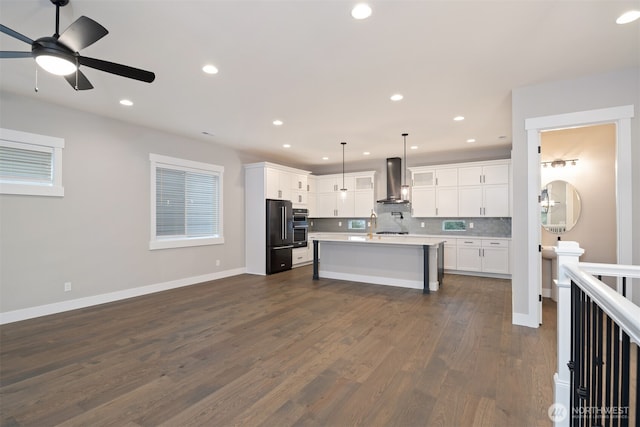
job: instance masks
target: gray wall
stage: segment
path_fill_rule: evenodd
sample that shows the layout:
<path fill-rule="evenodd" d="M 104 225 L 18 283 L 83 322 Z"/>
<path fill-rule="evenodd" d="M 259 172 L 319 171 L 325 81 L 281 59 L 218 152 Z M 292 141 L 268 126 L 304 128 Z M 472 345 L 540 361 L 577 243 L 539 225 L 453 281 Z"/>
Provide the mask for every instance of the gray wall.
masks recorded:
<path fill-rule="evenodd" d="M 65 196 L 61 198 L 49 197 L 0 195 L 0 313 L 10 311 L 230 270 L 244 268 L 244 162 L 234 150 L 169 134 L 3 92 L 0 127 L 64 138 L 63 163 L 63 181 Z M 216 164 L 224 166 L 224 227 L 225 243 L 221 245 L 149 251 L 148 247 L 150 231 L 150 179 L 149 152 Z M 63 292 L 63 282 L 72 282 L 72 292 Z M 214 264 L 219 258 L 220 266 Z"/>
<path fill-rule="evenodd" d="M 527 255 L 532 248 L 537 248 L 539 242 L 530 242 L 527 235 L 529 221 L 527 209 L 527 198 L 533 196 L 527 193 L 528 174 L 534 172 L 528 170 L 527 153 L 527 137 L 525 129 L 525 119 L 530 118 L 627 105 L 635 105 L 635 117 L 632 121 L 632 153 L 633 183 L 640 183 L 640 119 L 640 69 L 634 68 L 592 76 L 588 76 L 572 80 L 560 81 L 514 89 L 512 93 L 512 120 L 513 142 L 512 158 L 513 176 L 513 214 L 512 233 L 513 273 L 512 277 L 513 309 L 514 314 L 529 315 L 528 298 Z M 633 264 L 640 264 L 640 185 L 634 185 L 633 190 Z"/>

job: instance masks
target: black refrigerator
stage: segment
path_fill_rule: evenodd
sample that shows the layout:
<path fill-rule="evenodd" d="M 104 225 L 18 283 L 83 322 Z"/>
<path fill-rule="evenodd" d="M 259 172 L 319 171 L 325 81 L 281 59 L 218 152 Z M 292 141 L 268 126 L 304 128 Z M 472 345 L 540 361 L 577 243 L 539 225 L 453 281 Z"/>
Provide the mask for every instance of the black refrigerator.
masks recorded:
<path fill-rule="evenodd" d="M 292 265 L 293 231 L 293 211 L 291 201 L 284 200 L 266 199 L 266 254 L 266 273 L 271 274 L 291 269 Z"/>

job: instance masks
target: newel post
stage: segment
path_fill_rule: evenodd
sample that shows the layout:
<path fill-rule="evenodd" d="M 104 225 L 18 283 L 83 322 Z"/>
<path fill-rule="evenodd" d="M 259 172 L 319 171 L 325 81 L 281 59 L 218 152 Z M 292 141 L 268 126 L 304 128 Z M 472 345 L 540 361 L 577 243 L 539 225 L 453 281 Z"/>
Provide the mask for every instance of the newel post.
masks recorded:
<path fill-rule="evenodd" d="M 554 375 L 554 401 L 562 410 L 566 410 L 566 417 L 557 417 L 554 421 L 555 426 L 569 426 L 570 420 L 570 372 L 567 364 L 571 358 L 570 350 L 571 346 L 571 281 L 566 274 L 564 266 L 578 264 L 580 256 L 584 253 L 584 249 L 580 248 L 578 242 L 566 241 L 558 241 L 554 248 L 557 258 L 557 278 L 555 282 L 558 287 L 557 316 L 557 371 Z"/>

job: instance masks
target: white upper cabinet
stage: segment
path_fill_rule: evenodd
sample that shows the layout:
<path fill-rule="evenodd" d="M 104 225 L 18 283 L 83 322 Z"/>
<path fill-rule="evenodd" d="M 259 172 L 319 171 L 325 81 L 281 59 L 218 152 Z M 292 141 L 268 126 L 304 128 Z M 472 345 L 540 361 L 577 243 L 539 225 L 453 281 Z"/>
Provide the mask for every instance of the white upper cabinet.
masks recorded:
<path fill-rule="evenodd" d="M 315 211 L 310 214 L 310 216 L 319 218 L 326 217 L 360 217 L 369 216 L 374 208 L 374 171 L 357 173 L 324 175 L 313 177 L 316 185 L 316 198 L 315 202 L 316 206 Z M 346 195 L 340 191 L 343 187 L 347 189 Z"/>
<path fill-rule="evenodd" d="M 266 198 L 273 199 L 291 200 L 291 173 L 276 168 L 266 167 Z"/>
<path fill-rule="evenodd" d="M 510 160 L 493 161 L 421 167 L 411 168 L 412 178 L 412 214 L 416 217 L 510 217 Z"/>

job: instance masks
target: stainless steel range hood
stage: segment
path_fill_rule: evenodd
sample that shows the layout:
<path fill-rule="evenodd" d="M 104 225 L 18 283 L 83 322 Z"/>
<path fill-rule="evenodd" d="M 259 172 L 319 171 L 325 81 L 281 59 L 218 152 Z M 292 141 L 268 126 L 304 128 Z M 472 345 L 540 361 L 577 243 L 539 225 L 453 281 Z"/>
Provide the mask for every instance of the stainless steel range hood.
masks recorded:
<path fill-rule="evenodd" d="M 406 204 L 410 202 L 407 200 L 403 200 L 401 190 L 402 183 L 401 179 L 402 173 L 402 161 L 400 157 L 386 158 L 386 165 L 387 175 L 386 179 L 387 189 L 387 195 L 386 199 L 378 200 L 378 203 L 387 204 Z"/>

